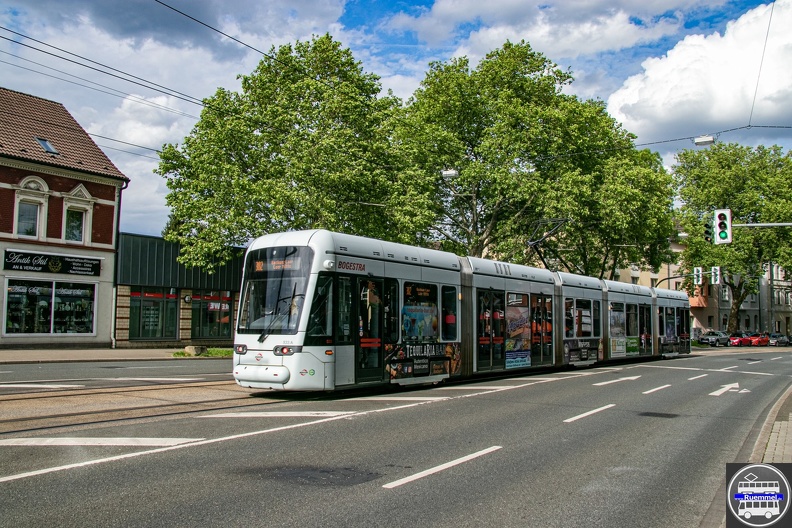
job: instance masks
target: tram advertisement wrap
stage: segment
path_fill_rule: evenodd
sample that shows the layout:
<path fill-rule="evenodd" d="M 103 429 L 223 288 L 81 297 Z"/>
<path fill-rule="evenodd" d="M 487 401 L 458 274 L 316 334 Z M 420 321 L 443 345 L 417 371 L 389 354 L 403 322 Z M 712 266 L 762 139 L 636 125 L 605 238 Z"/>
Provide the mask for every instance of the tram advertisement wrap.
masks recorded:
<path fill-rule="evenodd" d="M 505 342 L 505 369 L 531 367 L 531 323 L 529 315 L 531 310 L 527 307 L 517 307 L 509 306 L 506 311 L 507 335 Z"/>
<path fill-rule="evenodd" d="M 580 338 L 576 339 L 564 339 L 566 361 L 572 363 L 582 361 L 592 361 L 597 359 L 597 353 L 599 342 L 599 338 L 589 338 L 585 339 Z"/>
<path fill-rule="evenodd" d="M 426 344 L 406 344 L 386 345 L 386 358 L 385 365 L 391 379 L 399 379 L 434 375 L 455 376 L 461 375 L 460 343 L 428 343 Z"/>

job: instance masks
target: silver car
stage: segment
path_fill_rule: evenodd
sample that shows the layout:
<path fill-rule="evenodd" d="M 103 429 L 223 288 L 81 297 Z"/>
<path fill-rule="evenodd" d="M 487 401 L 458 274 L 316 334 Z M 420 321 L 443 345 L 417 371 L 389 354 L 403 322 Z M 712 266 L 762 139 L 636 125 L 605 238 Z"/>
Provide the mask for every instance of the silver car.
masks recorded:
<path fill-rule="evenodd" d="M 698 339 L 699 344 L 708 344 L 711 346 L 729 346 L 729 336 L 727 333 L 718 331 L 708 331 L 700 336 Z"/>
<path fill-rule="evenodd" d="M 789 346 L 789 340 L 787 336 L 782 334 L 774 333 L 769 334 L 769 339 L 768 346 Z"/>

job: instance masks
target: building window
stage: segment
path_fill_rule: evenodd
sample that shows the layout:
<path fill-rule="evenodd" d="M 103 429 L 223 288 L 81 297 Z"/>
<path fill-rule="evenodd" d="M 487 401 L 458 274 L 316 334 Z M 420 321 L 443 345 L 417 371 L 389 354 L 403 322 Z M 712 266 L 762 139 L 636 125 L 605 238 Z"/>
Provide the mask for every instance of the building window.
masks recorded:
<path fill-rule="evenodd" d="M 10 334 L 94 334 L 94 313 L 96 284 L 9 279 L 7 289 L 5 332 Z"/>
<path fill-rule="evenodd" d="M 231 308 L 232 304 L 232 295 L 230 291 L 206 291 L 194 290 L 192 297 L 192 338 L 227 338 L 231 336 L 232 320 Z"/>
<path fill-rule="evenodd" d="M 37 237 L 38 233 L 39 204 L 36 203 L 20 202 L 18 206 L 17 223 L 17 235 L 28 237 Z"/>
<path fill-rule="evenodd" d="M 68 241 L 83 242 L 84 238 L 84 225 L 85 211 L 74 209 L 67 209 L 66 216 L 64 239 Z"/>
<path fill-rule="evenodd" d="M 132 286 L 130 297 L 130 323 L 129 333 L 130 339 L 176 339 L 178 328 L 178 307 L 179 299 L 175 289 L 139 287 Z"/>
<path fill-rule="evenodd" d="M 58 155 L 59 154 L 58 150 L 55 148 L 49 140 L 43 138 L 35 137 L 36 140 L 47 153 Z"/>

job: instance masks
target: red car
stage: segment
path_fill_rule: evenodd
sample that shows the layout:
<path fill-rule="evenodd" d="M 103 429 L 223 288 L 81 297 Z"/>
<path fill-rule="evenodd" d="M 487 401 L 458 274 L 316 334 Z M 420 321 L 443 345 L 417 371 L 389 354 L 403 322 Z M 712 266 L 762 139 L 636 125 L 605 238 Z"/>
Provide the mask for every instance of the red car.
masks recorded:
<path fill-rule="evenodd" d="M 749 334 L 742 332 L 737 332 L 739 333 L 734 333 L 730 335 L 729 342 L 729 346 L 750 346 L 752 343 Z"/>
<path fill-rule="evenodd" d="M 767 346 L 769 342 L 769 336 L 766 334 L 754 333 L 749 336 L 752 346 Z"/>

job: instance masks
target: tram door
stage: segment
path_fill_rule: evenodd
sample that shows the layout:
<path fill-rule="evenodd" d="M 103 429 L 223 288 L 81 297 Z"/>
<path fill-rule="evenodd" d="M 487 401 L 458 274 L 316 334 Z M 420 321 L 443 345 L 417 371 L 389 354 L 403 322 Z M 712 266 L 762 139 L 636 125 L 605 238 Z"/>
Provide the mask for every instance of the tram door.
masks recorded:
<path fill-rule="evenodd" d="M 505 312 L 505 295 L 503 291 L 495 290 L 479 290 L 477 302 L 477 371 L 499 370 L 505 368 L 505 352 L 504 348 L 506 327 Z"/>
<path fill-rule="evenodd" d="M 383 283 L 382 279 L 374 279 L 360 276 L 357 281 L 357 334 L 355 350 L 355 364 L 356 382 L 375 381 L 381 381 L 384 375 L 383 360 L 383 318 L 382 301 Z"/>

